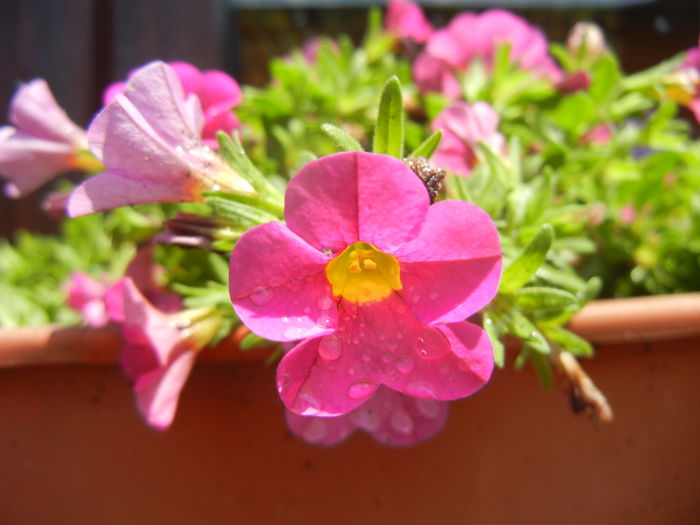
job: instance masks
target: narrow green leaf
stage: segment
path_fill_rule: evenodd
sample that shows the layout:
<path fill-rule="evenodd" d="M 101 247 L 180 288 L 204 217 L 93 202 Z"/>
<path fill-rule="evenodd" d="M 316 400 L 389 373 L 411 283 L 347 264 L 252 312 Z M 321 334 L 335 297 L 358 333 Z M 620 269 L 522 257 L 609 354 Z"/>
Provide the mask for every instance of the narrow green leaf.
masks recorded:
<path fill-rule="evenodd" d="M 373 142 L 373 151 L 377 153 L 390 155 L 400 159 L 403 157 L 404 128 L 404 120 L 403 101 L 400 83 L 397 77 L 393 76 L 387 81 L 381 95 Z"/>
<path fill-rule="evenodd" d="M 551 365 L 547 356 L 537 352 L 529 352 L 528 357 L 533 366 L 535 372 L 543 388 L 550 390 L 552 388 L 553 384 Z"/>
<path fill-rule="evenodd" d="M 279 220 L 278 216 L 254 206 L 229 198 L 224 197 L 220 195 L 209 195 L 205 194 L 205 200 L 213 208 L 214 213 L 231 219 L 239 223 L 251 226 L 262 224 L 268 222 Z"/>
<path fill-rule="evenodd" d="M 526 311 L 532 312 L 542 310 L 561 310 L 573 307 L 578 307 L 579 303 L 577 297 L 571 293 L 557 288 L 545 287 L 525 287 L 517 290 L 514 294 L 517 306 Z"/>
<path fill-rule="evenodd" d="M 501 323 L 494 319 L 494 315 L 489 312 L 483 312 L 483 326 L 492 344 L 494 356 L 494 364 L 500 368 L 503 368 L 505 361 L 505 347 L 502 341 Z"/>
<path fill-rule="evenodd" d="M 443 134 L 442 130 L 438 130 L 433 133 L 427 138 L 412 152 L 410 156 L 416 157 L 421 156 L 426 158 L 430 158 L 438 147 Z"/>
<path fill-rule="evenodd" d="M 511 293 L 525 285 L 545 261 L 548 252 L 554 238 L 553 228 L 548 224 L 544 224 L 535 236 L 516 258 L 510 264 L 504 271 L 499 291 L 502 293 Z"/>
<path fill-rule="evenodd" d="M 229 166 L 237 173 L 248 182 L 258 191 L 264 191 L 267 185 L 264 177 L 252 163 L 245 153 L 243 148 L 237 136 L 232 137 L 220 130 L 217 134 L 217 138 L 219 145 L 219 149 L 218 153 Z"/>
<path fill-rule="evenodd" d="M 584 357 L 592 357 L 594 354 L 593 346 L 587 341 L 570 331 L 562 327 L 556 326 L 548 326 L 542 328 L 545 336 L 550 340 L 558 345 L 564 350 L 568 351 L 577 356 Z"/>
<path fill-rule="evenodd" d="M 548 354 L 551 349 L 549 344 L 542 334 L 529 319 L 518 310 L 514 308 L 506 313 L 503 320 L 508 330 L 529 345 L 532 349 L 544 354 Z"/>
<path fill-rule="evenodd" d="M 243 351 L 247 351 L 252 349 L 259 348 L 268 347 L 276 344 L 263 338 L 257 335 L 252 333 L 247 333 L 241 340 L 239 344 L 239 348 Z"/>
<path fill-rule="evenodd" d="M 321 130 L 334 141 L 342 151 L 364 151 L 362 147 L 357 140 L 356 140 L 341 129 L 331 124 L 326 123 L 321 125 Z"/>

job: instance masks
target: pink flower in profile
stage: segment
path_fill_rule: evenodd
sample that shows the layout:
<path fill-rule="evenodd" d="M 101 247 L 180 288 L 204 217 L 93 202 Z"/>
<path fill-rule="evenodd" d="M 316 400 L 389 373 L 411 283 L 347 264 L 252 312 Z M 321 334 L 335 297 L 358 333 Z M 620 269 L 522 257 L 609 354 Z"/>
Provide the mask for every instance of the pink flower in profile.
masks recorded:
<path fill-rule="evenodd" d="M 470 104 L 463 102 L 456 102 L 441 112 L 432 123 L 433 130 L 443 129 L 442 139 L 432 158 L 433 163 L 438 167 L 448 170 L 456 174 L 467 176 L 478 162 L 477 147 L 480 141 L 497 153 L 505 152 L 505 137 L 498 132 L 499 116 L 490 105 L 484 102 L 477 102 Z"/>
<path fill-rule="evenodd" d="M 109 323 L 110 319 L 105 302 L 105 298 L 109 285 L 94 279 L 84 272 L 73 272 L 70 276 L 67 289 L 68 293 L 67 304 L 82 315 L 83 319 L 88 326 L 97 327 L 104 326 Z"/>
<path fill-rule="evenodd" d="M 35 79 L 19 88 L 10 102 L 9 117 L 13 126 L 0 126 L 0 175 L 9 180 L 5 187 L 5 194 L 14 198 L 26 195 L 66 171 L 85 168 L 84 164 L 88 157 L 80 155 L 80 151 L 88 148 L 85 132 L 70 120 L 63 109 L 57 103 L 45 81 L 41 79 Z"/>
<path fill-rule="evenodd" d="M 492 64 L 498 47 L 506 43 L 510 45 L 510 59 L 520 67 L 543 77 L 549 77 L 555 82 L 560 80 L 562 73 L 548 53 L 548 42 L 542 31 L 513 14 L 504 10 L 492 9 L 479 14 L 463 13 L 454 17 L 447 27 L 435 32 L 428 41 L 424 53 L 430 55 L 434 61 L 424 59 L 415 61 L 413 68 L 413 76 L 422 92 L 437 90 L 433 82 L 429 82 L 430 76 L 422 69 L 428 67 L 437 70 L 439 64 L 440 78 L 444 77 L 447 72 L 452 73 L 463 71 L 477 58 L 483 60 L 489 68 Z M 455 98 L 449 85 L 443 80 L 438 90 L 450 98 Z"/>
<path fill-rule="evenodd" d="M 294 434 L 310 444 L 326 446 L 333 446 L 343 441 L 358 429 L 368 432 L 377 442 L 391 446 L 409 446 L 432 438 L 444 427 L 448 413 L 448 403 L 429 399 L 416 398 L 399 393 L 381 385 L 372 397 L 362 405 L 342 416 L 332 417 L 303 416 L 287 410 L 286 417 L 288 426 Z"/>
<path fill-rule="evenodd" d="M 435 30 L 425 17 L 419 5 L 409 1 L 397 0 L 391 0 L 388 5 L 385 22 L 385 29 L 389 32 L 394 34 L 400 38 L 408 38 L 419 44 L 425 43 Z"/>
<path fill-rule="evenodd" d="M 217 317 L 208 317 L 190 312 L 166 313 L 154 307 L 136 287 L 129 277 L 122 279 L 123 320 L 120 325 L 124 344 L 120 359 L 123 371 L 132 381 L 138 409 L 148 424 L 162 431 L 171 425 L 176 411 L 180 393 L 188 377 L 198 353 L 211 339 L 220 322 Z"/>
<path fill-rule="evenodd" d="M 191 64 L 183 62 L 170 62 L 169 66 L 175 71 L 181 83 L 186 96 L 195 95 L 201 103 L 204 119 L 204 125 L 201 131 L 201 136 L 205 144 L 213 148 L 217 148 L 216 132 L 222 131 L 228 134 L 240 127 L 240 122 L 231 110 L 243 100 L 241 90 L 237 82 L 230 76 L 224 72 L 216 70 L 201 71 Z M 126 87 L 127 82 L 116 82 L 107 87 L 103 95 L 103 101 L 105 105 L 109 104 L 118 94 L 123 93 Z M 128 75 L 129 80 L 139 70 L 131 70 Z"/>
<path fill-rule="evenodd" d="M 219 189 L 241 194 L 254 194 L 253 188 L 227 165 L 209 148 L 200 141 L 203 119 L 198 97 L 185 97 L 180 81 L 172 68 L 161 62 L 153 62 L 135 73 L 129 81 L 123 93 L 118 95 L 96 116 L 88 130 L 88 140 L 92 151 L 104 164 L 106 171 L 89 178 L 74 190 L 68 202 L 68 214 L 73 217 L 126 205 L 157 202 L 181 202 L 198 200 L 200 192 L 207 189 Z"/>
<path fill-rule="evenodd" d="M 462 201 L 447 200 L 431 205 L 429 195 L 421 180 L 401 161 L 387 156 L 361 152 L 349 152 L 326 156 L 305 165 L 290 182 L 285 197 L 285 223 L 272 222 L 253 228 L 240 238 L 231 255 L 230 292 L 235 311 L 250 330 L 268 339 L 280 341 L 303 340 L 284 356 L 278 368 L 278 391 L 289 410 L 302 415 L 334 416 L 348 413 L 368 400 L 380 385 L 418 398 L 448 400 L 469 396 L 486 383 L 493 369 L 492 344 L 482 329 L 463 320 L 487 305 L 497 291 L 501 268 L 501 253 L 497 229 L 482 209 Z"/>

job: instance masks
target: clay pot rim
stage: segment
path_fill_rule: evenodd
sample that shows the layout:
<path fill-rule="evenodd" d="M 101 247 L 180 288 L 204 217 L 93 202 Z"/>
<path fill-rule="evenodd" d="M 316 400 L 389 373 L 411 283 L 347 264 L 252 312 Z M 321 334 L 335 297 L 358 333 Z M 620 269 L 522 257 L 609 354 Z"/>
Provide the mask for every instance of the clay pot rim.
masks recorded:
<path fill-rule="evenodd" d="M 573 317 L 568 326 L 573 331 L 593 344 L 632 343 L 685 338 L 700 335 L 700 293 L 680 294 L 592 301 Z M 122 342 L 116 325 L 102 328 L 76 327 L 62 327 L 55 325 L 0 329 L 0 367 L 66 364 L 113 364 L 117 362 Z M 244 351 L 239 348 L 240 341 L 247 331 L 242 327 L 214 348 L 203 351 L 200 357 L 201 361 L 218 362 L 241 362 L 264 361 L 272 351 L 264 348 Z"/>

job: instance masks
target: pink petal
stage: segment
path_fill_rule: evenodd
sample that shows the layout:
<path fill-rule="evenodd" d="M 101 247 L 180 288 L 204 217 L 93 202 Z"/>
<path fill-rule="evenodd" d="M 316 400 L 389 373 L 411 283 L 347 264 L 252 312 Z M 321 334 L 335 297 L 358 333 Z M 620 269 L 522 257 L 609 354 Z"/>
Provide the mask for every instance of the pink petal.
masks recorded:
<path fill-rule="evenodd" d="M 192 187 L 187 184 L 187 180 L 178 180 L 157 182 L 151 181 L 139 181 L 106 172 L 91 177 L 74 189 L 69 198 L 67 210 L 70 217 L 74 217 L 127 205 L 157 202 L 182 202 L 192 200 Z"/>
<path fill-rule="evenodd" d="M 104 301 L 104 297 L 107 290 L 107 286 L 93 278 L 84 272 L 73 272 L 70 276 L 68 290 L 67 304 L 72 308 L 80 312 L 84 320 L 89 326 L 98 327 L 105 325 L 110 321 Z"/>
<path fill-rule="evenodd" d="M 152 348 L 147 344 L 139 344 L 126 342 L 121 351 L 119 358 L 120 365 L 122 370 L 129 380 L 135 383 L 142 377 L 161 367 L 161 364 Z"/>
<path fill-rule="evenodd" d="M 176 411 L 180 393 L 190 373 L 196 357 L 196 351 L 185 351 L 166 366 L 156 369 L 146 374 L 139 379 L 134 386 L 139 411 L 150 425 L 159 430 L 164 430 L 171 425 Z"/>
<path fill-rule="evenodd" d="M 496 295 L 501 273 L 501 248 L 497 229 L 488 214 L 476 206 L 463 201 L 447 200 L 436 203 L 430 207 L 426 220 L 418 236 L 395 252 L 400 264 L 403 289 L 397 292 L 421 321 L 427 324 L 462 320 L 483 308 Z"/>
<path fill-rule="evenodd" d="M 126 86 L 126 82 L 116 82 L 111 84 L 104 90 L 103 95 L 102 101 L 104 106 L 108 105 L 116 96 L 116 95 L 124 92 Z"/>
<path fill-rule="evenodd" d="M 217 106 L 220 109 L 230 110 L 242 101 L 242 92 L 237 82 L 227 74 L 221 71 L 212 70 L 205 72 L 202 76 L 202 84 L 197 94 L 202 102 L 202 106 L 205 110 L 213 106 Z"/>
<path fill-rule="evenodd" d="M 431 37 L 426 47 L 426 51 L 431 55 L 457 69 L 461 69 L 468 65 L 468 62 L 473 58 L 477 42 L 474 35 L 476 25 L 478 20 L 478 16 L 472 13 L 461 13 L 453 18 L 447 27 L 434 33 Z"/>
<path fill-rule="evenodd" d="M 177 75 L 186 94 L 198 94 L 198 93 L 202 87 L 203 80 L 202 73 L 194 65 L 184 62 L 170 62 L 169 65 Z"/>
<path fill-rule="evenodd" d="M 291 181 L 286 192 L 285 218 L 290 229 L 315 248 L 326 253 L 338 253 L 351 244 L 359 240 L 373 244 L 383 251 L 388 251 L 410 240 L 417 232 L 429 205 L 429 196 L 422 182 L 410 169 L 397 159 L 384 155 L 360 152 L 345 152 L 324 157 L 306 164 Z"/>
<path fill-rule="evenodd" d="M 433 28 L 426 19 L 419 5 L 408 1 L 392 0 L 388 5 L 385 23 L 386 30 L 399 36 L 410 38 L 418 43 L 422 43 L 426 42 L 433 32 Z"/>
<path fill-rule="evenodd" d="M 46 82 L 42 79 L 36 79 L 20 87 L 10 102 L 10 120 L 20 132 L 38 138 L 70 145 L 74 148 L 80 146 L 84 147 L 84 132 L 71 121 L 65 112 L 57 103 Z"/>
<path fill-rule="evenodd" d="M 452 72 L 449 65 L 441 59 L 435 57 L 429 53 L 423 52 L 415 60 L 412 67 L 412 75 L 421 93 L 435 92 L 441 93 L 450 100 L 459 99 L 461 95 L 462 88 Z"/>
<path fill-rule="evenodd" d="M 280 341 L 293 341 L 329 333 L 337 325 L 337 312 L 324 271 L 329 258 L 311 247 L 280 223 L 267 223 L 247 231 L 237 243 L 232 253 L 230 263 L 230 293 L 234 309 L 244 323 L 254 332 L 269 339 Z"/>
<path fill-rule="evenodd" d="M 324 446 L 333 446 L 339 444 L 355 431 L 356 426 L 350 422 L 347 416 L 329 417 L 303 416 L 286 409 L 285 414 L 286 421 L 289 428 L 293 434 L 310 444 Z"/>
<path fill-rule="evenodd" d="M 346 413 L 362 405 L 381 383 L 404 394 L 427 399 L 450 400 L 468 396 L 485 383 L 483 375 L 485 354 L 493 361 L 491 343 L 483 330 L 467 323 L 448 325 L 441 330 L 421 324 L 398 295 L 394 294 L 382 301 L 359 306 L 342 301 L 338 328 L 335 333 L 301 343 L 284 356 L 279 366 L 277 377 L 280 396 L 290 410 L 301 415 L 334 416 Z"/>
<path fill-rule="evenodd" d="M 205 123 L 202 132 L 203 139 L 208 146 L 214 149 L 218 148 L 218 143 L 216 139 L 216 135 L 220 130 L 230 135 L 233 130 L 240 128 L 240 123 L 237 117 L 228 109 L 221 109 L 214 107 L 207 110 L 205 116 Z M 213 145 L 209 141 L 213 141 Z"/>

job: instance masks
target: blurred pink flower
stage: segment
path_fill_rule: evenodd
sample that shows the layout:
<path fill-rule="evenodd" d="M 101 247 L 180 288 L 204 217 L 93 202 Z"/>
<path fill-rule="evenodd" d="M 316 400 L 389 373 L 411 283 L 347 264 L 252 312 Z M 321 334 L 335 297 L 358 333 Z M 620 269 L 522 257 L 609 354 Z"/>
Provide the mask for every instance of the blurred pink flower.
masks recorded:
<path fill-rule="evenodd" d="M 202 143 L 200 136 L 203 120 L 198 98 L 191 96 L 185 98 L 180 81 L 171 67 L 161 62 L 153 62 L 138 71 L 130 78 L 123 93 L 118 94 L 94 119 L 88 131 L 88 138 L 92 152 L 104 163 L 106 171 L 89 178 L 74 190 L 68 202 L 68 214 L 73 217 L 126 205 L 157 202 L 178 202 L 198 200 L 200 192 L 207 189 L 218 189 L 244 194 L 253 194 L 253 189 L 247 182 L 234 172 L 209 148 Z"/>
<path fill-rule="evenodd" d="M 84 272 L 73 272 L 70 276 L 68 283 L 67 290 L 68 295 L 67 304 L 82 315 L 83 319 L 88 326 L 99 327 L 106 325 L 110 320 L 105 302 L 105 295 L 110 285 L 94 279 Z"/>
<path fill-rule="evenodd" d="M 474 59 L 479 58 L 485 61 L 487 67 L 491 67 L 498 47 L 507 42 L 510 46 L 510 59 L 521 68 L 551 79 L 556 82 L 561 79 L 562 73 L 548 53 L 548 43 L 544 33 L 521 18 L 507 11 L 496 9 L 491 9 L 480 14 L 462 13 L 453 18 L 447 27 L 433 33 L 429 39 L 424 53 L 432 57 L 435 61 L 416 60 L 413 67 L 413 75 L 421 92 L 438 91 L 450 98 L 454 98 L 454 88 L 447 83 L 446 74 L 465 71 Z M 434 71 L 431 75 L 422 69 L 429 67 Z M 439 78 L 439 88 L 434 85 Z"/>
<path fill-rule="evenodd" d="M 5 194 L 13 198 L 24 196 L 64 172 L 85 167 L 78 151 L 87 149 L 87 140 L 84 131 L 71 121 L 64 111 L 57 103 L 45 81 L 41 79 L 36 79 L 18 88 L 10 103 L 9 117 L 13 126 L 0 126 L 0 175 L 10 181 L 5 185 Z"/>
<path fill-rule="evenodd" d="M 668 76 L 666 80 L 667 85 L 666 90 L 669 97 L 676 102 L 689 108 L 693 113 L 697 121 L 700 122 L 700 38 L 698 47 L 689 49 L 687 52 L 684 60 L 675 72 Z"/>
<path fill-rule="evenodd" d="M 621 222 L 625 224 L 631 224 L 636 219 L 637 215 L 636 209 L 631 205 L 624 205 L 620 210 L 619 214 Z"/>
<path fill-rule="evenodd" d="M 412 2 L 400 0 L 391 0 L 388 5 L 385 21 L 385 29 L 389 32 L 401 38 L 408 38 L 417 43 L 425 43 L 434 31 L 433 27 L 426 19 L 419 5 Z"/>
<path fill-rule="evenodd" d="M 240 127 L 240 122 L 231 110 L 243 100 L 241 90 L 237 82 L 230 76 L 224 72 L 216 70 L 201 71 L 191 64 L 183 62 L 170 62 L 169 64 L 175 72 L 181 83 L 186 96 L 194 95 L 199 99 L 204 117 L 204 125 L 201 131 L 201 137 L 206 145 L 212 148 L 218 148 L 216 137 L 217 131 L 223 131 L 229 134 Z M 103 105 L 109 104 L 118 94 L 123 93 L 126 88 L 127 82 L 118 82 L 110 85 L 103 93 Z M 129 71 L 128 79 L 132 78 L 140 69 Z"/>
<path fill-rule="evenodd" d="M 362 405 L 344 415 L 332 417 L 302 416 L 287 409 L 286 414 L 287 423 L 292 433 L 312 445 L 333 446 L 343 441 L 358 429 L 368 432 L 377 442 L 391 446 L 409 446 L 432 438 L 444 427 L 448 413 L 448 402 L 417 398 L 405 395 L 381 385 L 372 397 Z"/>
<path fill-rule="evenodd" d="M 460 175 L 468 175 L 478 162 L 477 151 L 477 146 L 481 142 L 497 153 L 505 153 L 505 137 L 498 132 L 499 116 L 490 105 L 484 102 L 477 102 L 470 104 L 463 102 L 456 102 L 442 111 L 435 119 L 432 124 L 433 130 L 443 129 L 442 139 L 432 158 L 433 165 Z"/>
<path fill-rule="evenodd" d="M 591 128 L 590 130 L 580 137 L 579 142 L 583 145 L 593 144 L 594 145 L 605 145 L 613 138 L 613 131 L 611 125 L 608 123 L 601 123 Z"/>
<path fill-rule="evenodd" d="M 303 340 L 284 356 L 278 368 L 278 390 L 287 407 L 297 414 L 328 416 L 346 414 L 367 401 L 380 385 L 418 398 L 448 400 L 469 396 L 489 379 L 494 364 L 490 341 L 482 329 L 463 320 L 487 305 L 497 291 L 501 268 L 501 252 L 497 230 L 488 215 L 477 207 L 462 201 L 445 200 L 432 205 L 423 182 L 402 162 L 389 156 L 355 152 L 327 156 L 306 164 L 287 186 L 285 212 L 286 224 L 274 222 L 255 227 L 242 236 L 232 251 L 230 289 L 232 302 L 239 317 L 253 332 L 277 342 Z"/>

